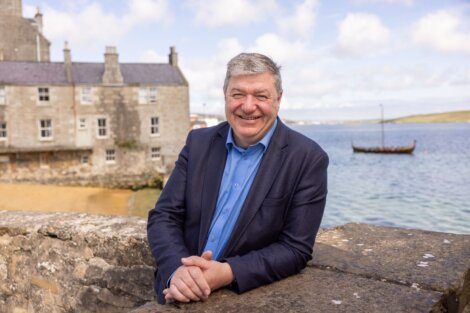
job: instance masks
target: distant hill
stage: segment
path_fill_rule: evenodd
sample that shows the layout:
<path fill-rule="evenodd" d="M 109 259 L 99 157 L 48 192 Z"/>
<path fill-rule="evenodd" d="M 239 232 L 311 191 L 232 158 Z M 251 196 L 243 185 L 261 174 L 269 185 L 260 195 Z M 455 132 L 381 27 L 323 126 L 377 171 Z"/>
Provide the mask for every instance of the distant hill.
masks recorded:
<path fill-rule="evenodd" d="M 441 113 L 427 114 L 406 116 L 401 118 L 389 119 L 385 120 L 386 123 L 441 123 L 464 122 L 470 122 L 470 110 L 465 111 L 457 111 Z"/>

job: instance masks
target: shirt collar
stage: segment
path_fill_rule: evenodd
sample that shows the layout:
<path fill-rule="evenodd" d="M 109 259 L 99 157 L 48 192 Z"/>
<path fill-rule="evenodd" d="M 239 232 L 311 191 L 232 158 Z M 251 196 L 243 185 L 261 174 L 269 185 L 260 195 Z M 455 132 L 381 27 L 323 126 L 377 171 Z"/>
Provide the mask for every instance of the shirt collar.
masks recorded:
<path fill-rule="evenodd" d="M 230 126 L 226 142 L 226 146 L 229 151 L 232 146 L 233 146 L 237 148 L 239 150 L 245 150 L 249 149 L 249 148 L 257 145 L 260 144 L 263 146 L 263 153 L 267 148 L 273 135 L 275 130 L 278 123 L 278 119 L 276 118 L 275 122 L 273 124 L 270 129 L 265 135 L 258 143 L 251 145 L 246 149 L 244 149 L 238 146 L 235 142 L 233 138 L 233 132 L 231 127 Z"/>

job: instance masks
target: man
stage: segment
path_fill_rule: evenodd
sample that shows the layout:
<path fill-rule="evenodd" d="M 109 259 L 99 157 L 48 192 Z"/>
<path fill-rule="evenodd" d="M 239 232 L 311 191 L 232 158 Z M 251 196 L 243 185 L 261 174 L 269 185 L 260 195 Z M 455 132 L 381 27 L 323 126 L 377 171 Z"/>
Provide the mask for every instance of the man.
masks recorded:
<path fill-rule="evenodd" d="M 148 223 L 148 240 L 157 265 L 155 288 L 159 303 L 164 304 L 166 299 L 185 302 L 205 300 L 213 290 L 226 286 L 240 293 L 297 273 L 304 268 L 310 259 L 315 238 L 323 215 L 327 191 L 327 174 L 328 158 L 325 152 L 313 141 L 285 126 L 277 117 L 283 91 L 279 67 L 270 59 L 264 55 L 252 53 L 242 53 L 229 61 L 224 85 L 226 122 L 210 128 L 195 130 L 188 135 L 186 144 L 180 154 L 175 167 L 154 209 L 150 211 Z"/>

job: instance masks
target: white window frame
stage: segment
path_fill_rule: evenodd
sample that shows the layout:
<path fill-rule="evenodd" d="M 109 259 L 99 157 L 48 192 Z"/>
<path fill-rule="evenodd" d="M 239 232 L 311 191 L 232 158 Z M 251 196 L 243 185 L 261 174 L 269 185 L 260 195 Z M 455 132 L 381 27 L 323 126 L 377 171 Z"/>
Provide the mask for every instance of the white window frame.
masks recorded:
<path fill-rule="evenodd" d="M 40 141 L 49 141 L 53 140 L 53 122 L 51 118 L 46 118 L 38 120 L 39 138 Z M 47 136 L 43 136 L 43 131 L 45 135 L 46 133 L 50 134 Z M 43 121 L 44 123 L 44 124 L 48 124 L 50 125 L 44 125 L 43 127 Z M 46 122 L 49 121 L 49 123 Z"/>
<path fill-rule="evenodd" d="M 79 120 L 78 121 L 77 126 L 78 130 L 86 130 L 87 128 L 87 119 L 82 117 L 81 117 L 77 119 Z"/>
<path fill-rule="evenodd" d="M 108 164 L 115 164 L 116 162 L 116 150 L 114 149 L 106 149 L 105 152 L 105 162 Z"/>
<path fill-rule="evenodd" d="M 80 92 L 80 103 L 83 105 L 91 105 L 93 102 L 93 88 L 90 86 L 82 86 Z"/>
<path fill-rule="evenodd" d="M 157 87 L 140 87 L 139 90 L 138 96 L 138 100 L 139 104 L 152 104 L 157 103 L 157 98 L 158 94 L 157 91 Z"/>
<path fill-rule="evenodd" d="M 41 104 L 48 104 L 50 101 L 50 88 L 48 87 L 39 87 L 37 88 L 38 96 L 38 103 Z"/>
<path fill-rule="evenodd" d="M 153 116 L 151 117 L 150 118 L 150 136 L 155 137 L 160 135 L 159 129 L 160 127 L 160 120 L 158 116 Z"/>
<path fill-rule="evenodd" d="M 83 155 L 82 155 L 80 160 L 82 165 L 89 165 L 89 155 L 85 154 Z"/>
<path fill-rule="evenodd" d="M 150 154 L 151 160 L 156 161 L 161 160 L 161 147 L 151 147 L 150 150 Z"/>
<path fill-rule="evenodd" d="M 4 86 L 0 86 L 0 105 L 6 105 L 7 96 L 6 95 L 6 87 Z"/>
<path fill-rule="evenodd" d="M 157 88 L 155 87 L 149 87 L 148 90 L 148 103 L 157 103 Z"/>
<path fill-rule="evenodd" d="M 7 126 L 7 122 L 3 121 L 0 121 L 0 141 L 6 141 L 8 138 Z"/>
<path fill-rule="evenodd" d="M 103 139 L 108 137 L 108 119 L 105 117 L 98 117 L 96 120 L 96 134 L 97 138 Z M 100 125 L 100 120 L 104 120 L 104 125 Z M 103 131 L 104 133 L 103 135 L 100 131 Z"/>

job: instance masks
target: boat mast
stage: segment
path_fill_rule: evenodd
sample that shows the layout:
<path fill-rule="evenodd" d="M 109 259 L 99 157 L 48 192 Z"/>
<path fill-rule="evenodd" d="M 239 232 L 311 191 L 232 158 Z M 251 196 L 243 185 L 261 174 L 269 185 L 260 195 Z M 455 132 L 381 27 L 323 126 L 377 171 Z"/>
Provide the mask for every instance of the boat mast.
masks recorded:
<path fill-rule="evenodd" d="M 381 135 L 382 147 L 386 146 L 384 144 L 384 115 L 383 106 L 384 105 L 380 104 L 381 112 Z"/>

